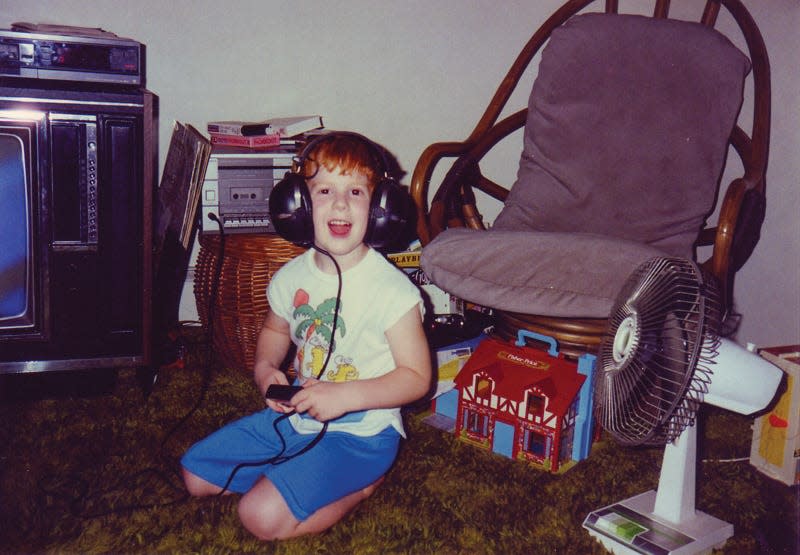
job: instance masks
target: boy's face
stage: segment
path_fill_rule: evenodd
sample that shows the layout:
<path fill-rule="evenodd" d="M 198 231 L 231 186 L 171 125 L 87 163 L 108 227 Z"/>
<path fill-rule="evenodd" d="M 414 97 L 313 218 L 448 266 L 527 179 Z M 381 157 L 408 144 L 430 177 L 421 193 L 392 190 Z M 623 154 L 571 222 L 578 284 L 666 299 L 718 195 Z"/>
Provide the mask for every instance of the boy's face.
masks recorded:
<path fill-rule="evenodd" d="M 343 175 L 338 167 L 331 171 L 327 170 L 324 166 L 320 166 L 316 174 L 307 182 L 311 198 L 315 243 L 335 257 L 343 270 L 353 266 L 363 258 L 369 248 L 363 242 L 368 222 L 370 199 L 370 189 L 367 177 L 359 171 Z"/>

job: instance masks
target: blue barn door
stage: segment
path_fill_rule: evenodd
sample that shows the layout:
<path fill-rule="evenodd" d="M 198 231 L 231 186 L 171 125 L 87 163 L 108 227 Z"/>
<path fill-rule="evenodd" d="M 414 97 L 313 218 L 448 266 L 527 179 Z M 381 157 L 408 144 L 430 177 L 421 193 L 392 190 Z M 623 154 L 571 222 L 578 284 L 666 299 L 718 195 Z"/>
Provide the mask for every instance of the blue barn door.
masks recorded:
<path fill-rule="evenodd" d="M 514 426 L 500 421 L 496 421 L 495 425 L 492 450 L 496 453 L 507 457 L 512 458 L 513 453 L 515 430 Z"/>

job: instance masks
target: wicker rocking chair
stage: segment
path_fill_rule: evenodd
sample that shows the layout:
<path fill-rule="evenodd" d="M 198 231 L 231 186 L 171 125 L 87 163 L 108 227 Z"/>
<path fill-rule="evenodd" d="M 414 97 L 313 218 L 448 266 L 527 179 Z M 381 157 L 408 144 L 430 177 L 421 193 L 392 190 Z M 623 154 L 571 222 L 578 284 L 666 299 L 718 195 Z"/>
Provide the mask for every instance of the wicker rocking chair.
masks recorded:
<path fill-rule="evenodd" d="M 757 244 L 764 213 L 770 117 L 770 77 L 768 57 L 759 30 L 739 0 L 712 0 L 698 4 L 699 23 L 669 18 L 669 0 L 656 0 L 652 16 L 619 14 L 617 1 L 573 0 L 564 4 L 535 32 L 516 59 L 472 133 L 464 141 L 434 143 L 424 150 L 412 175 L 411 192 L 418 210 L 418 233 L 423 245 L 422 267 L 438 286 L 467 300 L 496 309 L 495 334 L 510 339 L 522 328 L 555 337 L 566 356 L 595 351 L 604 333 L 607 315 L 623 282 L 634 268 L 649 257 L 668 255 L 696 258 L 698 246 L 711 253 L 701 264 L 718 279 L 726 310 L 732 307 L 733 278 Z M 524 126 L 524 143 L 516 181 L 509 190 L 481 174 L 480 162 L 501 140 Z M 541 59 L 527 108 L 499 119 L 526 68 L 540 51 Z M 504 204 L 491 229 L 486 231 L 474 197 L 477 189 Z M 745 54 L 715 28 L 720 10 L 724 7 L 742 34 L 732 40 L 744 45 Z M 720 187 L 730 145 L 741 161 L 741 176 Z M 430 184 L 436 166 L 445 159 L 452 164 L 434 194 Z M 746 86 L 752 92 L 753 104 L 740 115 Z M 718 213 L 716 225 L 708 223 Z"/>

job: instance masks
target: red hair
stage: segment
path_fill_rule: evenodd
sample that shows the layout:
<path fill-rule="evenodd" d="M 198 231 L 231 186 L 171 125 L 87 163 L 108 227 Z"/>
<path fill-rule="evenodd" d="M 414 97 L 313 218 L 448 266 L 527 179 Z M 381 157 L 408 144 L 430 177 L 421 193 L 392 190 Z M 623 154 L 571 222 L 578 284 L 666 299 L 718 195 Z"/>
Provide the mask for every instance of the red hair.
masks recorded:
<path fill-rule="evenodd" d="M 361 173 L 366 176 L 371 190 L 374 188 L 383 171 L 381 161 L 376 158 L 378 146 L 369 143 L 364 139 L 355 134 L 344 133 L 340 134 L 333 133 L 328 137 L 322 138 L 305 157 L 303 164 L 303 174 L 306 179 L 312 178 L 317 172 L 320 166 L 331 172 L 337 169 L 346 176 L 355 173 Z"/>

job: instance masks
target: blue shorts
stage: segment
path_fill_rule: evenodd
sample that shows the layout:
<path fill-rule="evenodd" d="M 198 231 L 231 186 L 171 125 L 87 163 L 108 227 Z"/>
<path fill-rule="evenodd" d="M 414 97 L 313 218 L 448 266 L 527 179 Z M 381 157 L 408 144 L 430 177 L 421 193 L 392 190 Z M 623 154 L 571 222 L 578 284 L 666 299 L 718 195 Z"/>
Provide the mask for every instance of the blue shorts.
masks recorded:
<path fill-rule="evenodd" d="M 258 464 L 239 468 L 228 487 L 231 492 L 244 493 L 250 490 L 261 476 L 268 478 L 280 492 L 295 517 L 302 522 L 320 508 L 373 483 L 387 472 L 396 457 L 401 435 L 390 427 L 374 436 L 362 437 L 342 432 L 327 432 L 318 443 L 305 453 L 282 464 Z M 286 447 L 282 454 L 292 456 L 315 439 L 316 434 L 298 434 L 282 414 L 266 409 L 232 422 L 191 447 L 182 458 L 181 463 L 190 472 L 219 487 L 223 487 L 236 467 L 242 463 L 258 463 L 281 455 L 283 437 Z M 273 424 L 276 420 L 280 436 L 276 432 Z"/>

